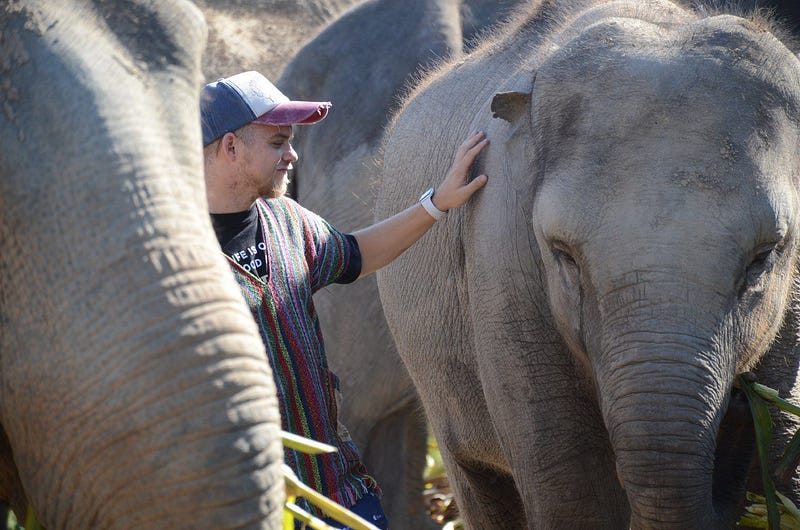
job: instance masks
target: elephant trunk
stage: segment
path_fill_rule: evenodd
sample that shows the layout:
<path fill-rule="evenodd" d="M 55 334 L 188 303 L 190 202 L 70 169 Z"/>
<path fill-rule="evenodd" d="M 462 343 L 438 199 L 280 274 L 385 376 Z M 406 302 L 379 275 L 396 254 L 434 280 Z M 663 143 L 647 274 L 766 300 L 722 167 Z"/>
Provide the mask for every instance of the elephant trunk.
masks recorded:
<path fill-rule="evenodd" d="M 731 528 L 739 508 L 752 455 L 752 425 L 745 398 L 740 395 L 730 396 L 728 378 L 719 376 L 720 367 L 707 362 L 720 356 L 698 354 L 697 345 L 680 345 L 680 338 L 663 334 L 639 338 L 633 346 L 628 334 L 624 349 L 607 353 L 615 362 L 600 363 L 609 368 L 597 377 L 608 430 L 616 456 L 618 476 L 631 504 L 631 528 Z"/>
<path fill-rule="evenodd" d="M 9 235 L 36 243 L 1 262 L 8 265 L 0 282 L 0 371 L 4 377 L 0 414 L 26 498 L 46 528 L 240 528 L 261 523 L 281 524 L 283 489 L 280 419 L 273 378 L 258 330 L 214 238 L 196 169 L 151 171 L 146 165 L 133 175 L 92 181 L 93 199 L 114 215 L 106 225 L 90 214 L 92 204 L 59 204 L 47 194 L 39 197 L 43 210 L 78 235 L 68 238 L 44 215 L 6 230 L 0 225 L 0 240 Z M 18 499 L 15 512 L 27 513 Z M 115 160 L 106 163 L 112 175 Z"/>
<path fill-rule="evenodd" d="M 19 322 L 24 355 L 5 355 L 3 370 L 14 375 L 4 396 L 4 427 L 14 445 L 14 458 L 30 503 L 47 528 L 131 528 L 144 526 L 194 528 L 233 528 L 268 520 L 279 525 L 283 495 L 282 454 L 279 433 L 280 423 L 272 378 L 255 325 L 211 240 L 197 236 L 193 249 L 163 241 L 154 244 L 147 260 L 137 260 L 137 269 L 128 273 L 128 280 L 138 291 L 121 296 L 102 271 L 96 280 L 86 280 L 87 290 L 74 298 L 92 300 L 81 313 L 60 320 L 49 314 L 41 325 L 34 319 Z M 62 304 L 61 288 L 50 291 L 52 304 Z M 15 506 L 17 513 L 25 514 L 25 507 Z M 5 413 L 24 410 L 24 416 Z"/>

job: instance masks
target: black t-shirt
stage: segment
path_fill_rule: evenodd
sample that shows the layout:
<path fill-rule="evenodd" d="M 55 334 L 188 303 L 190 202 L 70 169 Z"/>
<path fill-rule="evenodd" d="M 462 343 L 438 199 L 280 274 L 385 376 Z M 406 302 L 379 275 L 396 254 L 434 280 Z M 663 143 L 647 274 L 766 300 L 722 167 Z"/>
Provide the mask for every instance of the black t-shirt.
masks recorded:
<path fill-rule="evenodd" d="M 210 214 L 213 226 L 222 251 L 248 272 L 258 277 L 266 283 L 269 277 L 268 256 L 261 226 L 257 203 L 254 202 L 250 209 L 241 212 L 218 214 Z M 354 249 L 349 269 L 352 273 L 343 275 L 336 283 L 350 283 L 356 280 L 361 270 L 361 257 L 356 239 L 352 234 L 344 234 Z"/>
<path fill-rule="evenodd" d="M 266 252 L 256 204 L 254 203 L 249 210 L 240 212 L 219 214 L 211 214 L 212 223 L 218 240 L 223 251 L 247 271 L 266 282 L 269 274 L 267 263 L 268 256 Z"/>

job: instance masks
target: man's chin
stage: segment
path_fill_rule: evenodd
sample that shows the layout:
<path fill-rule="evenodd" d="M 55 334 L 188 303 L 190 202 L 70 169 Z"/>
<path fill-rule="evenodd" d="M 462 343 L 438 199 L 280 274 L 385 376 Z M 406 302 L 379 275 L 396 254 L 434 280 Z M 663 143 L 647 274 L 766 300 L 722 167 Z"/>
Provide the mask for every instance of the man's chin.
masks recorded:
<path fill-rule="evenodd" d="M 288 179 L 284 179 L 279 186 L 274 187 L 267 192 L 263 196 L 270 199 L 274 198 L 278 198 L 284 196 L 288 189 L 289 181 Z"/>

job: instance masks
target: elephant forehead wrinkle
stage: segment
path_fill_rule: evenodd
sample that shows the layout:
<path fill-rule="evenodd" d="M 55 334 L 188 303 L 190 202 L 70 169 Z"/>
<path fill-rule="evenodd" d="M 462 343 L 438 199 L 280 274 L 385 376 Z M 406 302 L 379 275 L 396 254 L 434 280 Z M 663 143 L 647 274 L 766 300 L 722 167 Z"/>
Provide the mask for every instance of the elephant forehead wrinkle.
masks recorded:
<path fill-rule="evenodd" d="M 728 246 L 721 246 L 717 243 L 703 239 L 696 242 L 676 234 L 648 244 L 645 240 L 631 249 L 629 245 L 622 250 L 612 249 L 613 253 L 601 253 L 602 247 L 592 251 L 597 255 L 596 259 L 612 270 L 605 270 L 602 283 L 598 283 L 599 299 L 603 307 L 617 307 L 640 299 L 647 300 L 656 307 L 686 309 L 685 302 L 692 301 L 698 311 L 708 311 L 710 307 L 719 310 L 727 306 L 727 293 L 721 299 L 707 299 L 709 292 L 727 286 L 728 278 L 723 275 L 719 278 L 708 274 L 709 270 L 728 268 L 738 270 L 741 260 L 739 255 Z M 713 234 L 717 237 L 727 237 L 730 231 L 726 231 L 721 235 Z"/>
<path fill-rule="evenodd" d="M 669 283 L 663 285 L 647 286 L 639 284 L 605 290 L 598 295 L 599 311 L 605 326 L 610 329 L 621 329 L 621 326 L 629 327 L 634 321 L 644 330 L 650 328 L 655 329 L 667 327 L 677 329 L 685 328 L 688 323 L 694 321 L 701 310 L 687 305 L 693 298 L 690 292 L 693 287 L 679 284 Z M 658 295 L 661 289 L 674 290 L 668 294 Z"/>
<path fill-rule="evenodd" d="M 737 191 L 741 186 L 740 181 L 726 178 L 726 175 L 714 172 L 713 166 L 710 171 L 699 168 L 678 169 L 674 171 L 670 177 L 674 183 L 683 188 L 690 188 L 696 191 L 705 192 L 713 191 L 725 195 Z"/>

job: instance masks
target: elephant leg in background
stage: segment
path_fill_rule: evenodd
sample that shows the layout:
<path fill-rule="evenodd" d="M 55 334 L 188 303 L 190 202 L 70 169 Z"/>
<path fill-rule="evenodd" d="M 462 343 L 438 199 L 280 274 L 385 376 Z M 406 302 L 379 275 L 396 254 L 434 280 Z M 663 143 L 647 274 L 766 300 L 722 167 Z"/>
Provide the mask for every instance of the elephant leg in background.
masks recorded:
<path fill-rule="evenodd" d="M 440 527 L 427 515 L 421 494 L 423 483 L 422 479 L 427 451 L 427 424 L 419 402 L 416 398 L 413 402 L 392 413 L 376 423 L 368 434 L 363 456 L 369 471 L 376 479 L 385 493 L 382 502 L 387 514 L 391 514 L 390 523 L 396 529 L 434 530 Z M 403 465 L 398 467 L 397 455 L 403 455 Z"/>
<path fill-rule="evenodd" d="M 496 528 L 528 529 L 524 513 L 520 508 L 523 504 L 513 478 L 510 474 L 487 468 L 480 462 L 459 462 L 445 449 L 441 449 L 443 459 L 455 463 L 448 466 L 448 479 L 458 498 L 457 507 L 467 529 L 472 530 Z"/>
<path fill-rule="evenodd" d="M 314 302 L 319 314 L 330 368 L 339 378 L 342 397 L 340 418 L 359 448 L 368 473 L 375 477 L 383 491 L 382 504 L 392 527 L 400 530 L 424 528 L 431 521 L 423 501 L 423 474 L 427 444 L 427 432 L 423 410 L 412 381 L 395 347 L 381 309 L 375 278 L 371 276 L 349 285 L 333 285 L 315 293 Z"/>
<path fill-rule="evenodd" d="M 501 528 L 516 529 L 526 528 L 522 501 L 513 479 L 503 458 L 498 454 L 499 446 L 487 412 L 480 401 L 465 400 L 476 405 L 472 410 L 464 410 L 459 407 L 452 409 L 453 399 L 439 393 L 434 400 L 427 399 L 426 406 L 431 423 L 448 476 L 448 482 L 455 495 L 458 510 L 468 530 Z M 480 385 L 470 387 L 480 394 Z"/>

